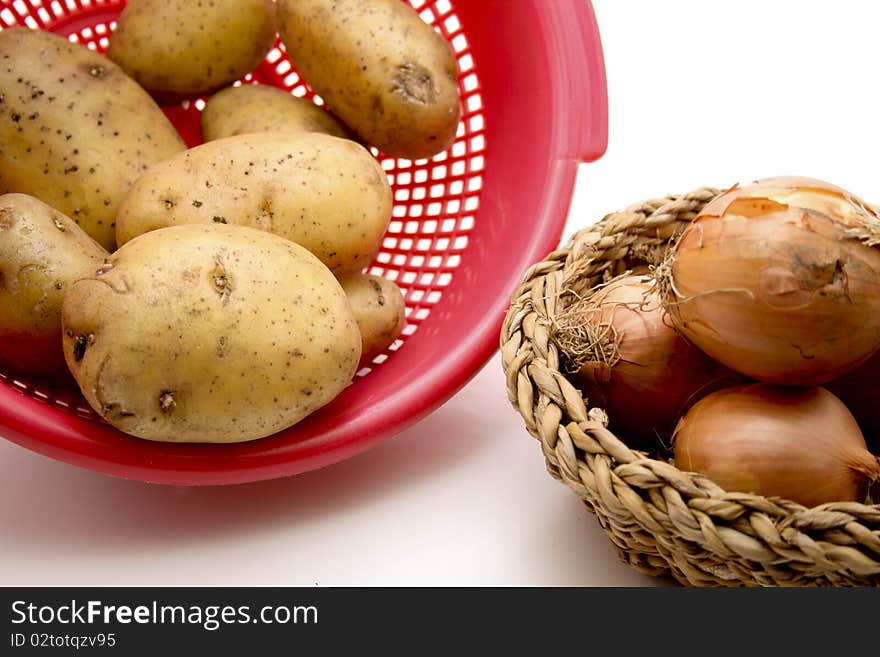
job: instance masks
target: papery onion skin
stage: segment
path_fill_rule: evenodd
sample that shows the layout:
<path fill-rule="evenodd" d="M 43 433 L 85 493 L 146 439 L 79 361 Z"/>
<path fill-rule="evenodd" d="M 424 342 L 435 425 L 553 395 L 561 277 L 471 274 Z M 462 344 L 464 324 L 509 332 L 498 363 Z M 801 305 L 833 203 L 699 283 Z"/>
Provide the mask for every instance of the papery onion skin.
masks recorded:
<path fill-rule="evenodd" d="M 820 387 L 783 387 L 760 383 L 753 383 L 714 392 L 697 402 L 680 420 L 673 435 L 674 464 L 681 470 L 702 473 L 726 491 L 784 498 L 809 507 L 836 501 L 864 502 L 870 487 L 880 476 L 880 463 L 867 449 L 858 424 L 846 407 L 835 395 Z"/>
<path fill-rule="evenodd" d="M 669 437 L 677 419 L 690 403 L 712 390 L 742 382 L 743 378 L 711 359 L 677 334 L 666 319 L 652 276 L 627 275 L 616 278 L 574 309 L 576 320 L 598 326 L 609 323 L 614 326 L 614 334 L 607 332 L 600 336 L 605 358 L 590 357 L 572 377 L 592 405 L 602 407 L 609 416 L 609 427 L 631 446 L 655 450 Z"/>
<path fill-rule="evenodd" d="M 826 383 L 861 364 L 880 346 L 880 251 L 863 242 L 876 237 L 880 221 L 869 206 L 836 186 L 808 178 L 773 178 L 734 188 L 718 196 L 700 212 L 675 244 L 663 299 L 676 329 L 713 358 L 753 379 L 785 385 L 817 385 Z"/>
<path fill-rule="evenodd" d="M 711 201 L 699 214 L 705 213 L 717 216 L 725 214 L 732 204 L 743 202 L 743 206 L 748 207 L 753 199 L 765 199 L 777 204 L 792 207 L 811 208 L 848 227 L 858 228 L 864 226 L 865 221 L 879 221 L 876 208 L 844 189 L 829 182 L 813 178 L 800 176 L 778 176 L 761 179 L 745 185 L 736 185 Z"/>

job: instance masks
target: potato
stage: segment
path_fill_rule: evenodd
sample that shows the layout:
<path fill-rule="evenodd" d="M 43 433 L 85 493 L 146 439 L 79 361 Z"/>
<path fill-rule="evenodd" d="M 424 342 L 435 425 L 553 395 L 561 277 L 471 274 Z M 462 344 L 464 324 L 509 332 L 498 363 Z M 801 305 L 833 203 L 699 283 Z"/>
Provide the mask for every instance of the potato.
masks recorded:
<path fill-rule="evenodd" d="M 248 227 L 227 225 L 184 225 L 153 231 L 123 245 L 98 274 L 78 280 L 66 293 L 62 309 L 64 355 L 88 403 L 112 425 L 129 434 L 149 440 L 176 442 L 240 442 L 267 436 L 292 425 L 335 398 L 352 380 L 361 354 L 360 335 L 346 296 L 329 270 L 304 248 L 276 235 Z"/>
<path fill-rule="evenodd" d="M 66 374 L 67 370 L 61 347 L 61 306 L 65 290 L 79 277 L 90 275 L 100 269 L 109 253 L 84 232 L 73 220 L 37 199 L 23 194 L 10 193 L 0 196 L 0 369 L 10 369 L 20 374 L 47 375 Z"/>
<path fill-rule="evenodd" d="M 114 219 L 118 203 L 134 179 L 151 165 L 186 148 L 183 141 L 154 100 L 116 65 L 93 51 L 48 32 L 16 27 L 0 31 L 0 193 L 17 192 L 34 196 L 76 221 L 84 230 L 108 250 L 114 249 Z"/>
<path fill-rule="evenodd" d="M 116 237 L 120 245 L 144 232 L 172 225 L 199 223 L 224 223 L 251 226 L 275 233 L 300 244 L 312 252 L 337 275 L 359 271 L 373 259 L 390 220 L 392 195 L 387 176 L 380 165 L 365 148 L 352 141 L 318 133 L 252 133 L 208 142 L 155 165 L 135 182 L 120 208 L 117 216 Z"/>
<path fill-rule="evenodd" d="M 282 89 L 265 85 L 245 84 L 237 87 L 228 87 L 213 95 L 207 102 L 201 114 L 201 127 L 203 140 L 210 141 L 225 137 L 257 132 L 320 132 L 343 138 L 350 136 L 342 125 L 327 111 L 306 98 L 297 97 Z"/>
<path fill-rule="evenodd" d="M 117 27 L 109 39 L 107 55 L 157 98 L 169 101 L 199 95 L 227 85 L 255 69 L 275 43 L 276 33 L 273 0 L 207 0 L 198 2 L 174 0 L 130 0 L 119 16 Z"/>
<path fill-rule="evenodd" d="M 448 148 L 454 139 L 460 116 L 460 101 L 457 85 L 457 63 L 448 43 L 410 7 L 399 0 L 278 0 L 278 26 L 281 39 L 298 70 L 334 114 L 365 142 L 390 155 L 414 159 L 430 157 Z"/>
<path fill-rule="evenodd" d="M 349 301 L 360 331 L 362 340 L 361 361 L 371 360 L 382 352 L 398 338 L 405 324 L 405 302 L 402 292 L 393 281 L 380 276 L 361 274 L 353 274 L 340 279 L 340 283 Z"/>

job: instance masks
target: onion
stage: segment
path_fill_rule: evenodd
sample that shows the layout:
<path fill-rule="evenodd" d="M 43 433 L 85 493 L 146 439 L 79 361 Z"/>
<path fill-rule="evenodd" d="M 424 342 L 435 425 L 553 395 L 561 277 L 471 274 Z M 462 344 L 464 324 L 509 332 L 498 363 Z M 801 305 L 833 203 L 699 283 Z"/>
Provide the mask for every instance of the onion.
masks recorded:
<path fill-rule="evenodd" d="M 793 385 L 816 385 L 825 383 L 864 362 L 880 345 L 880 251 L 870 246 L 880 239 L 880 219 L 874 210 L 844 190 L 824 182 L 805 178 L 773 178 L 734 188 L 718 196 L 704 208 L 681 235 L 661 273 L 664 302 L 677 329 L 701 349 L 720 362 L 752 378 L 773 383 Z"/>
<path fill-rule="evenodd" d="M 868 451 L 856 421 L 843 403 L 835 395 L 820 387 L 783 387 L 760 383 L 754 383 L 713 392 L 693 405 L 676 427 L 673 437 L 674 464 L 682 470 L 702 473 L 725 490 L 785 498 L 809 507 L 832 501 L 865 501 L 870 486 L 880 478 L 880 461 Z"/>
<path fill-rule="evenodd" d="M 591 296 L 574 304 L 558 317 L 553 337 L 569 361 L 572 382 L 579 387 L 591 403 L 604 409 L 609 417 L 609 427 L 632 446 L 657 446 L 657 438 L 668 438 L 680 414 L 701 395 L 722 387 L 741 382 L 742 378 L 711 359 L 678 335 L 664 319 L 664 313 L 652 276 L 623 275 L 614 279 Z"/>

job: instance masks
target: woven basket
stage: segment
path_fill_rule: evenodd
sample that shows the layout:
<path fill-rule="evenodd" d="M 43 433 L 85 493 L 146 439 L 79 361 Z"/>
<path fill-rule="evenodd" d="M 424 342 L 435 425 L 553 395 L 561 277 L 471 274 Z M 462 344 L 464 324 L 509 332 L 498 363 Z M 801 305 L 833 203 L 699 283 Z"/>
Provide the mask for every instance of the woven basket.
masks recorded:
<path fill-rule="evenodd" d="M 514 295 L 501 331 L 502 360 L 510 401 L 523 418 L 528 432 L 539 440 L 549 473 L 566 484 L 598 519 L 622 560 L 637 570 L 653 575 L 670 575 L 681 584 L 699 586 L 880 586 L 880 504 L 834 503 L 808 508 L 787 500 L 725 491 L 704 476 L 679 470 L 668 462 L 631 449 L 608 429 L 605 410 L 591 406 L 560 368 L 560 350 L 551 337 L 552 320 L 578 295 L 589 294 L 594 287 L 638 264 L 658 264 L 670 242 L 720 190 L 706 187 L 687 194 L 643 202 L 612 214 L 573 236 L 565 248 L 553 252 L 526 272 L 522 284 Z M 564 288 L 577 294 L 560 294 Z"/>

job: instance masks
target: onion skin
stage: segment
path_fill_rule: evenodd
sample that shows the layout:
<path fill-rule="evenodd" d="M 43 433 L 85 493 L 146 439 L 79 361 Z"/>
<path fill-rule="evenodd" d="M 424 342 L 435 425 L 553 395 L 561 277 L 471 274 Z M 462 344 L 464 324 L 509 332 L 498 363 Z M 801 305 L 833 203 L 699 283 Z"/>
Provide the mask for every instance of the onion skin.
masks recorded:
<path fill-rule="evenodd" d="M 880 463 L 867 449 L 858 424 L 846 407 L 835 395 L 820 387 L 785 387 L 753 383 L 715 392 L 698 401 L 680 420 L 673 435 L 674 463 L 681 470 L 702 473 L 726 491 L 784 498 L 808 507 L 835 501 L 865 502 L 869 488 L 880 478 Z"/>
<path fill-rule="evenodd" d="M 743 381 L 741 377 L 708 357 L 675 332 L 667 320 L 651 276 L 628 276 L 616 278 L 578 307 L 579 321 L 599 326 L 609 322 L 613 325 L 618 343 L 613 345 L 614 336 L 610 333 L 601 334 L 602 351 L 611 357 L 607 360 L 591 359 L 582 365 L 572 379 L 591 403 L 604 409 L 609 417 L 609 427 L 629 444 L 638 447 L 659 447 L 658 439 L 667 440 L 681 413 L 701 395 Z"/>
<path fill-rule="evenodd" d="M 677 330 L 716 360 L 753 379 L 784 385 L 822 385 L 863 363 L 880 345 L 880 251 L 862 242 L 876 236 L 880 220 L 863 202 L 837 187 L 821 181 L 802 178 L 774 178 L 731 189 L 710 202 L 689 225 L 675 245 L 664 289 L 664 303 Z"/>

